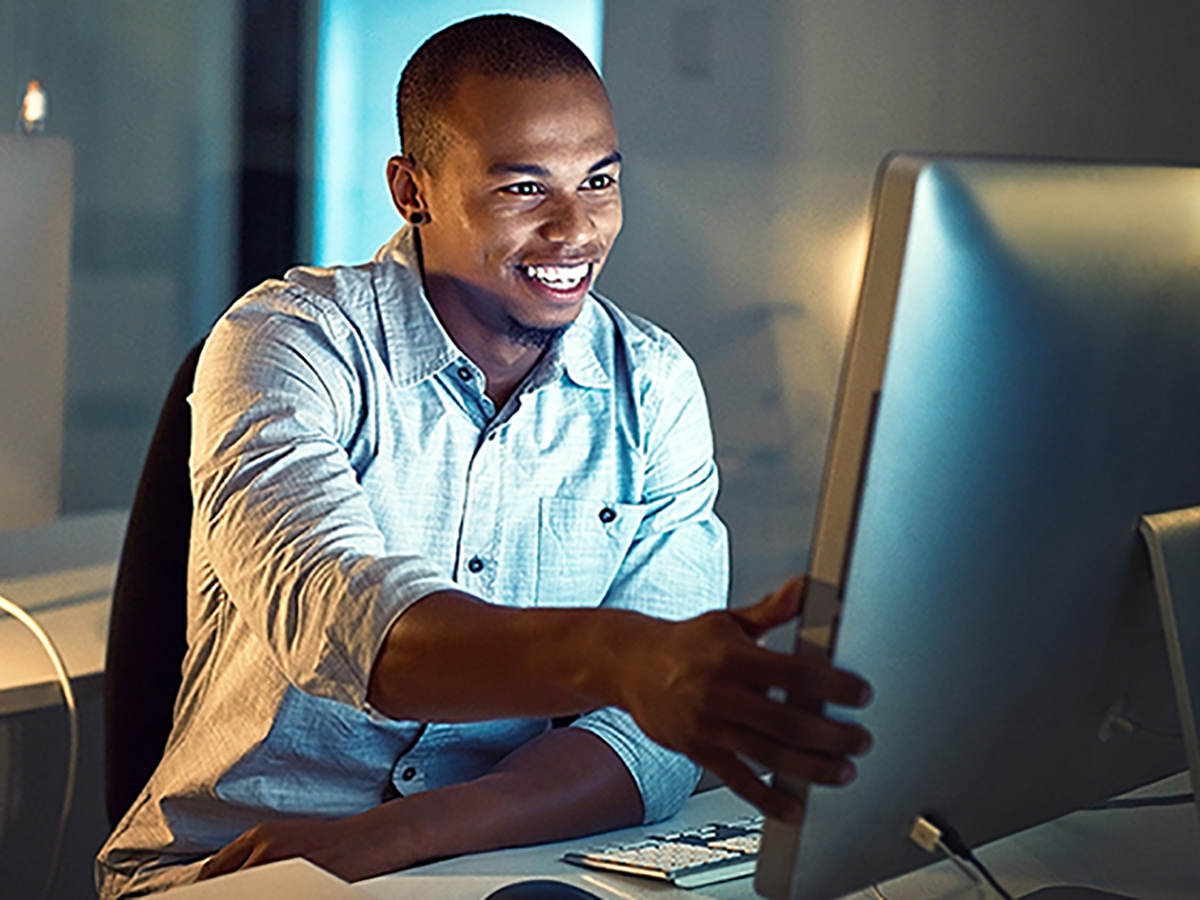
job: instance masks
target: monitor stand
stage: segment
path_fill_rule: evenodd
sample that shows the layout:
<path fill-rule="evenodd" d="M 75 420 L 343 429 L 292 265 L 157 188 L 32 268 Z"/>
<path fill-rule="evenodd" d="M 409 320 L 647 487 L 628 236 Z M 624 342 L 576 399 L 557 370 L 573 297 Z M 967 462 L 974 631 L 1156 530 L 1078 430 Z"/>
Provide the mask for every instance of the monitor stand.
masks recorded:
<path fill-rule="evenodd" d="M 1018 900 L 1137 900 L 1129 895 L 1114 893 L 1094 888 L 1079 886 L 1050 886 L 1022 895 Z"/>
<path fill-rule="evenodd" d="M 1184 738 L 1196 811 L 1200 817 L 1200 739 L 1197 732 L 1200 719 L 1200 506 L 1142 516 L 1140 529 L 1148 548 L 1178 706 L 1180 723 Z"/>

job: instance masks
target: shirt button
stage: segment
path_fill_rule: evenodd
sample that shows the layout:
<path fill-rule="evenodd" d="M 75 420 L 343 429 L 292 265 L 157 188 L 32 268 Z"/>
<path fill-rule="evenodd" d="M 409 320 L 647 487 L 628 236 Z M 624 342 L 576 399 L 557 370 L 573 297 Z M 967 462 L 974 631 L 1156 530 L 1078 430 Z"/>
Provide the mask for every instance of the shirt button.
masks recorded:
<path fill-rule="evenodd" d="M 600 521 L 606 524 L 615 520 L 617 516 L 616 512 L 612 508 L 605 506 L 599 513 L 599 517 Z"/>
<path fill-rule="evenodd" d="M 464 365 L 457 370 L 457 373 L 461 380 L 468 381 L 472 379 L 472 371 Z"/>
<path fill-rule="evenodd" d="M 493 431 L 489 432 L 486 439 L 490 441 L 496 439 L 497 432 L 493 430 Z"/>
<path fill-rule="evenodd" d="M 484 562 L 478 557 L 472 557 L 468 563 L 468 570 L 473 573 L 479 573 L 484 567 Z"/>
<path fill-rule="evenodd" d="M 417 772 L 416 768 L 411 766 L 404 769 L 401 775 L 401 779 L 404 781 L 410 781 L 416 777 Z"/>

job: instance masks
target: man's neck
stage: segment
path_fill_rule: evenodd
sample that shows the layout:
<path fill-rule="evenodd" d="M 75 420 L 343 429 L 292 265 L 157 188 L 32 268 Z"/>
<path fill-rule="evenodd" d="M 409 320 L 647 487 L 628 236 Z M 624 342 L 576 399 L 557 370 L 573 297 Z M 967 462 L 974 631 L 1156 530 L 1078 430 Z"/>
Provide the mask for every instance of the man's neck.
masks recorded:
<path fill-rule="evenodd" d="M 531 345 L 490 328 L 470 313 L 467 305 L 459 298 L 455 287 L 436 278 L 425 278 L 422 272 L 426 295 L 438 319 L 456 345 L 483 371 L 485 378 L 485 392 L 497 410 L 501 409 L 514 391 L 543 356 L 546 348 Z"/>
<path fill-rule="evenodd" d="M 491 399 L 496 410 L 502 409 L 512 394 L 542 357 L 546 348 L 534 348 L 518 345 L 511 354 L 503 352 L 504 348 L 487 345 L 474 350 L 464 345 L 456 335 L 451 335 L 468 356 L 484 373 L 486 381 L 485 393 Z"/>

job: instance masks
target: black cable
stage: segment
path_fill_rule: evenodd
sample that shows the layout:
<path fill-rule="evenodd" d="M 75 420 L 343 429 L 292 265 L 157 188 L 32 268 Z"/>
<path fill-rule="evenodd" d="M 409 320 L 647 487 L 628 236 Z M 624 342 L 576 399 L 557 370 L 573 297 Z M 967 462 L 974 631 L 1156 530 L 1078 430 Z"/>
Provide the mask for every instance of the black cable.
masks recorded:
<path fill-rule="evenodd" d="M 1137 731 L 1151 736 L 1169 739 L 1184 739 L 1182 732 L 1169 731 L 1155 728 L 1144 724 L 1136 720 L 1130 719 L 1131 724 L 1133 724 Z"/>
<path fill-rule="evenodd" d="M 941 839 L 945 846 L 955 854 L 973 865 L 994 889 L 1006 900 L 1014 900 L 1011 894 L 1003 888 L 987 868 L 974 854 L 971 849 L 956 831 L 941 818 L 926 812 L 921 815 L 941 831 Z"/>
<path fill-rule="evenodd" d="M 1180 740 L 1185 736 L 1180 732 L 1170 731 L 1149 726 L 1127 716 L 1120 715 L 1112 717 L 1111 724 L 1117 728 L 1131 734 L 1140 733 L 1159 738 Z"/>
<path fill-rule="evenodd" d="M 1118 809 L 1130 809 L 1148 807 L 1161 807 L 1190 804 L 1195 803 L 1195 795 L 1191 793 L 1180 793 L 1171 795 L 1131 798 L 1112 799 L 1100 804 L 1084 807 L 1080 811 L 1098 811 Z"/>

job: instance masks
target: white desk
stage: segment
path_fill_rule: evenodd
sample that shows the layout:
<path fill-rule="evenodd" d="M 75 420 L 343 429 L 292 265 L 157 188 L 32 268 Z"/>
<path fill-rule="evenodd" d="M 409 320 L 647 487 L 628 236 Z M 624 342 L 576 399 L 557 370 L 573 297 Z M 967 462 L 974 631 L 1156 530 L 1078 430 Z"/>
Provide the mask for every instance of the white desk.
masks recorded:
<path fill-rule="evenodd" d="M 661 832 L 664 825 L 634 828 L 564 842 L 478 854 L 446 860 L 358 883 L 357 887 L 368 897 L 384 900 L 431 898 L 442 900 L 478 900 L 505 883 L 525 878 L 552 878 L 578 885 L 606 899 L 651 898 L 658 900 L 697 900 L 701 898 L 754 896 L 746 878 L 730 884 L 738 890 L 734 893 L 717 893 L 718 885 L 688 891 L 651 880 L 585 869 L 560 861 L 563 852 L 626 839 L 632 840 L 648 833 Z M 732 819 L 753 813 L 753 808 L 724 788 L 691 797 L 681 812 L 671 822 L 671 828 L 697 826 L 716 819 Z"/>
<path fill-rule="evenodd" d="M 1064 884 L 1087 885 L 1148 900 L 1196 900 L 1200 895 L 1200 820 L 1193 805 L 1098 812 L 1078 812 L 979 848 L 977 855 L 1016 898 L 1044 886 Z M 435 897 L 441 900 L 478 900 L 505 883 L 526 878 L 556 878 L 585 888 L 606 900 L 710 898 L 725 900 L 756 897 L 749 877 L 688 892 L 643 879 L 580 869 L 560 861 L 564 851 L 597 844 L 596 837 L 554 844 L 474 855 L 440 862 L 361 882 L 354 886 L 366 896 L 378 900 L 404 900 Z M 994 900 L 997 894 L 978 885 L 946 860 L 877 886 L 887 900 Z M 672 825 L 684 827 L 746 814 L 750 808 L 724 788 L 692 797 Z M 1134 793 L 1166 794 L 1190 790 L 1186 772 Z M 663 829 L 662 825 L 607 834 L 600 842 L 635 837 Z M 871 894 L 862 890 L 847 900 L 870 900 Z"/>
<path fill-rule="evenodd" d="M 0 533 L 0 594 L 26 609 L 48 633 L 62 655 L 71 679 L 97 677 L 103 673 L 109 609 L 117 559 L 127 514 L 123 510 L 64 517 L 41 529 Z M 62 703 L 53 668 L 40 644 L 24 626 L 8 615 L 0 615 L 0 716 Z"/>

